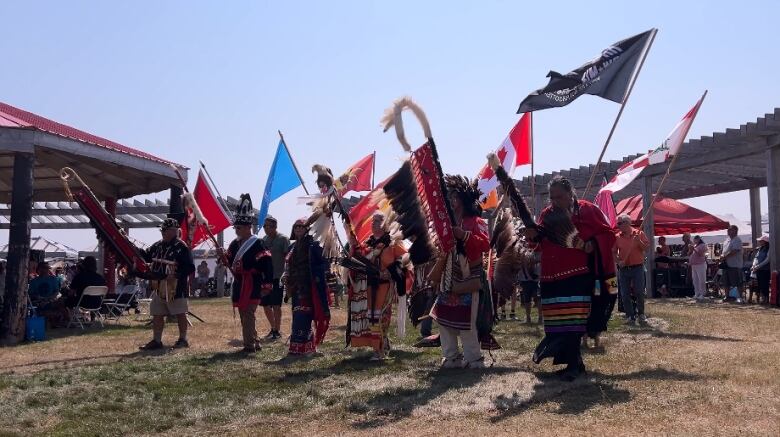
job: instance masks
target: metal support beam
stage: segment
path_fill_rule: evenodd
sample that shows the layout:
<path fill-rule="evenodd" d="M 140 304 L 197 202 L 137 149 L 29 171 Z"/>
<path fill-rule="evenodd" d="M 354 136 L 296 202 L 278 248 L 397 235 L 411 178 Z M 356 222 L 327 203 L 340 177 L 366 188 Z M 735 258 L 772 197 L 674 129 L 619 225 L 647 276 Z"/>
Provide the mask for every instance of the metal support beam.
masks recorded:
<path fill-rule="evenodd" d="M 654 297 L 655 291 L 654 280 L 655 272 L 654 251 L 655 253 L 654 234 L 654 215 L 651 206 L 651 200 L 654 194 L 652 177 L 642 177 L 643 194 L 643 214 L 647 214 L 645 220 L 642 225 L 645 234 L 649 240 L 650 244 L 646 251 L 644 264 L 645 268 L 647 297 Z"/>
<path fill-rule="evenodd" d="M 31 229 L 30 231 L 31 211 L 33 203 L 33 187 L 34 179 L 33 172 L 35 157 L 33 153 L 14 152 L 13 187 L 11 203 L 11 213 L 4 301 L 0 323 L 0 342 L 4 345 L 14 345 L 23 340 L 25 333 L 28 275 Z"/>
<path fill-rule="evenodd" d="M 754 248 L 757 246 L 757 239 L 762 235 L 761 216 L 761 209 L 760 188 L 751 188 L 749 191 L 750 211 L 751 217 L 751 241 Z"/>

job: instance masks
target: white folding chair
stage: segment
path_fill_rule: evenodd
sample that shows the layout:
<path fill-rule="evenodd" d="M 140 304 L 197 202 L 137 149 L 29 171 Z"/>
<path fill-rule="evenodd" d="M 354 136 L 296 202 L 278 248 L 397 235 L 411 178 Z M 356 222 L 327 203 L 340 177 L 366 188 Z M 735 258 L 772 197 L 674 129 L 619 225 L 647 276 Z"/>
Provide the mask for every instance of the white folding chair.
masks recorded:
<path fill-rule="evenodd" d="M 119 293 L 115 299 L 103 299 L 103 305 L 107 308 L 107 313 L 105 316 L 106 320 L 113 320 L 117 322 L 128 310 L 133 301 L 136 296 L 138 288 L 135 284 L 129 284 L 122 287 Z"/>
<path fill-rule="evenodd" d="M 108 286 L 87 286 L 84 290 L 76 306 L 71 312 L 71 319 L 68 325 L 68 328 L 77 323 L 84 330 L 84 323 L 91 324 L 92 318 L 96 319 L 100 324 L 104 328 L 103 320 L 104 318 L 100 311 L 103 304 L 103 299 L 108 290 Z M 88 303 L 83 300 L 85 296 L 95 297 L 90 299 Z"/>

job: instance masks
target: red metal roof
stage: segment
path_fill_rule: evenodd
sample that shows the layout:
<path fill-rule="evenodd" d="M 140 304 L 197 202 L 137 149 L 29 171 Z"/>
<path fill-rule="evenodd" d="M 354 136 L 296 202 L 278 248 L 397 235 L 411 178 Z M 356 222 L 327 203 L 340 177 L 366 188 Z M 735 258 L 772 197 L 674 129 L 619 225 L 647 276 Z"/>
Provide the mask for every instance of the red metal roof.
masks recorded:
<path fill-rule="evenodd" d="M 80 141 L 122 153 L 149 160 L 165 164 L 173 164 L 182 168 L 186 167 L 141 151 L 77 129 L 20 109 L 4 103 L 0 101 L 0 127 L 25 128 L 31 128 Z"/>

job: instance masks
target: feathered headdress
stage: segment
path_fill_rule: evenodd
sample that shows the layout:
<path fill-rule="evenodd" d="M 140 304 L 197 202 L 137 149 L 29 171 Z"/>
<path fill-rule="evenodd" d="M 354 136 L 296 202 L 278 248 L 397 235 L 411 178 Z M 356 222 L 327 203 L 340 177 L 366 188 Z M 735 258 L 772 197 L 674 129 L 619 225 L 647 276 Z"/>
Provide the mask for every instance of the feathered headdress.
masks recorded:
<path fill-rule="evenodd" d="M 320 187 L 321 191 L 328 191 L 334 184 L 334 178 L 331 169 L 323 165 L 319 164 L 315 164 L 312 168 L 312 172 L 317 174 L 316 185 Z"/>
<path fill-rule="evenodd" d="M 255 222 L 255 217 L 253 213 L 253 210 L 251 198 L 248 193 L 240 194 L 240 198 L 234 215 L 233 224 L 236 225 L 247 225 L 252 226 Z"/>
<path fill-rule="evenodd" d="M 482 194 L 480 189 L 478 188 L 476 180 L 470 181 L 467 177 L 456 175 L 446 175 L 444 179 L 449 193 L 457 195 L 462 202 L 464 214 L 468 216 L 480 216 L 482 212 L 479 200 Z"/>

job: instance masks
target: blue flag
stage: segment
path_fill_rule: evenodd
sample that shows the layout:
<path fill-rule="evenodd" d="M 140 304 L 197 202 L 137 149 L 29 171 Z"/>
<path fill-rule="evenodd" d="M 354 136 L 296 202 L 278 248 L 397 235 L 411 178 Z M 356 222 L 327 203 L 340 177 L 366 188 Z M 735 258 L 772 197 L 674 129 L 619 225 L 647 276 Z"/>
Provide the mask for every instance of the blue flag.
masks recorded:
<path fill-rule="evenodd" d="M 264 192 L 260 209 L 258 213 L 258 225 L 262 226 L 267 215 L 270 202 L 275 200 L 295 188 L 303 184 L 294 165 L 291 157 L 283 140 L 280 140 L 268 177 Z"/>

